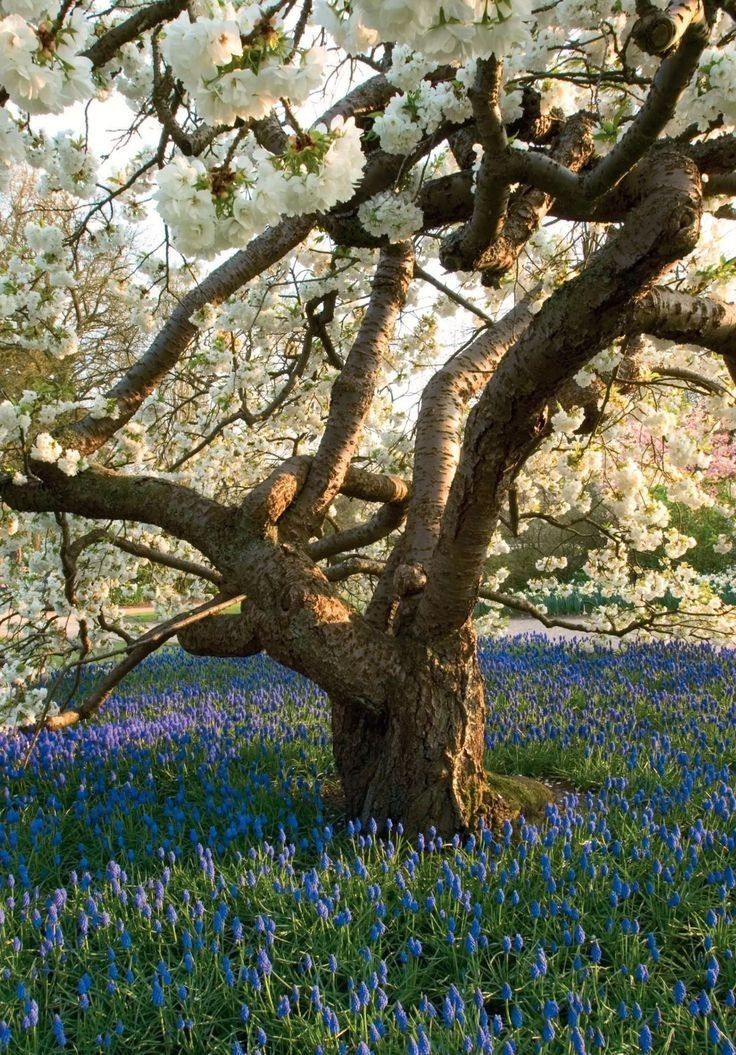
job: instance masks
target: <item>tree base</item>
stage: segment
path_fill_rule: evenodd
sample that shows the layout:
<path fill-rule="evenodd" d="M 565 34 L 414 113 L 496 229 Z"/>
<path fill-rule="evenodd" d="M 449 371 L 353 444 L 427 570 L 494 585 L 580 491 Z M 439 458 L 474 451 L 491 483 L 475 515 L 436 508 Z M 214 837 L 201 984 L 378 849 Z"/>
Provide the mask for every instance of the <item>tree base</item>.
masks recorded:
<path fill-rule="evenodd" d="M 489 773 L 487 777 L 489 799 L 492 805 L 488 824 L 496 829 L 498 825 L 495 814 L 500 817 L 500 823 L 507 819 L 514 820 L 523 815 L 527 821 L 537 822 L 544 819 L 546 807 L 554 803 L 557 797 L 553 789 L 542 782 L 525 776 L 511 776 Z M 500 816 L 504 809 L 506 815 Z"/>
<path fill-rule="evenodd" d="M 545 783 L 525 776 L 511 776 L 489 773 L 487 777 L 487 788 L 475 813 L 473 821 L 466 830 L 470 830 L 481 823 L 498 833 L 506 821 L 514 822 L 521 816 L 531 823 L 540 823 L 545 820 L 546 808 L 559 800 L 559 794 Z M 356 819 L 349 815 L 346 795 L 336 774 L 323 783 L 323 799 L 331 816 L 335 821 Z"/>
<path fill-rule="evenodd" d="M 345 796 L 346 813 L 366 824 L 372 819 L 382 831 L 389 821 L 402 824 L 409 839 L 432 828 L 445 839 L 474 830 L 481 819 L 493 829 L 520 815 L 540 818 L 553 796 L 549 788 L 525 777 L 488 776 L 484 763 L 485 696 L 483 680 L 477 663 L 474 631 L 469 626 L 446 641 L 435 643 L 431 648 L 403 641 L 403 674 L 397 680 L 386 713 L 376 716 L 366 712 L 357 701 L 332 698 L 333 753 Z"/>

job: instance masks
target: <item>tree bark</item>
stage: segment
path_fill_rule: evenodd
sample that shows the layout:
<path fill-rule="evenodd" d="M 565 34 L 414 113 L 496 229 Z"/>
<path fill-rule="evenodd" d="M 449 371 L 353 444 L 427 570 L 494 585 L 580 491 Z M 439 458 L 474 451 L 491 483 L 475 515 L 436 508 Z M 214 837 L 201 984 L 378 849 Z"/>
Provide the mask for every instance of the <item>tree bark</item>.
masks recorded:
<path fill-rule="evenodd" d="M 484 766 L 484 729 L 486 712 L 483 681 L 477 664 L 475 634 L 469 624 L 456 633 L 429 648 L 416 642 L 402 642 L 402 674 L 396 681 L 385 712 L 376 718 L 348 699 L 332 697 L 333 748 L 348 815 L 366 822 L 372 818 L 382 830 L 388 820 L 402 823 L 407 833 L 423 832 L 432 824 L 443 837 L 471 829 L 482 816 L 494 825 L 512 814 L 512 808 L 488 786 Z"/>

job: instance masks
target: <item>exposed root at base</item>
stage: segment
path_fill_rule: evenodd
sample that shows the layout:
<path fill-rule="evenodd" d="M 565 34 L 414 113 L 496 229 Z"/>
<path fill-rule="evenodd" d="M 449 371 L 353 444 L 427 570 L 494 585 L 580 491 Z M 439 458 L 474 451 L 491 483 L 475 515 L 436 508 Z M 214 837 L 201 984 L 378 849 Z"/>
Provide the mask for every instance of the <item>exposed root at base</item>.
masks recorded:
<path fill-rule="evenodd" d="M 544 820 L 545 807 L 556 801 L 555 791 L 542 782 L 533 780 L 528 776 L 506 776 L 499 773 L 488 773 L 486 790 L 479 815 L 489 827 L 498 830 L 505 821 L 514 821 L 523 815 L 527 821 L 535 822 Z"/>

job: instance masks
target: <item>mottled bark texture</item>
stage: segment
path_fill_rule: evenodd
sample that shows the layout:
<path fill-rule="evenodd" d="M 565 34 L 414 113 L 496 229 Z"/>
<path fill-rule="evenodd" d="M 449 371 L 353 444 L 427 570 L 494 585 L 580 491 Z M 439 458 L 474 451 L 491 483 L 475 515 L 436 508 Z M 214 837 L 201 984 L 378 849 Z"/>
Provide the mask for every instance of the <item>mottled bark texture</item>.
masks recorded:
<path fill-rule="evenodd" d="M 497 823 L 509 815 L 509 807 L 487 787 L 484 765 L 485 702 L 483 681 L 477 666 L 474 632 L 468 627 L 431 647 L 408 641 L 401 648 L 401 670 L 383 715 L 367 715 L 350 699 L 332 696 L 332 726 L 335 757 L 345 796 L 348 814 L 366 821 L 373 816 L 381 827 L 387 819 L 401 820 L 408 832 L 423 831 L 431 822 L 442 835 L 469 829 L 480 814 Z"/>

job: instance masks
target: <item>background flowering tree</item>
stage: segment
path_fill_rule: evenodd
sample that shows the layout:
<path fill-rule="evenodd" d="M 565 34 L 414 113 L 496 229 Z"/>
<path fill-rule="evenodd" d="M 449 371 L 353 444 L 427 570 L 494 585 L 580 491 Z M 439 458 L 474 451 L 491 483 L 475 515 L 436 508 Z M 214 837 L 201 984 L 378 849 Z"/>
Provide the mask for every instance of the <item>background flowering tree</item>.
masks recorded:
<path fill-rule="evenodd" d="M 733 511 L 729 474 L 708 467 L 729 465 L 736 420 L 736 309 L 728 300 L 736 269 L 728 246 L 736 185 L 736 28 L 733 4 L 558 1 L 533 10 L 523 0 L 401 4 L 385 0 L 258 4 L 163 0 L 126 7 L 3 0 L 0 21 L 0 162 L 6 185 L 0 294 L 3 389 L 0 410 L 4 663 L 1 672 L 6 720 L 41 718 L 58 728 L 92 715 L 125 672 L 173 635 L 191 652 L 225 656 L 265 652 L 313 679 L 331 695 L 335 757 L 350 813 L 452 831 L 507 805 L 488 790 L 483 765 L 484 703 L 472 619 L 478 599 L 545 614 L 504 589 L 502 567 L 484 581 L 487 560 L 537 521 L 596 537 L 584 568 L 603 600 L 594 621 L 602 630 L 732 635 L 734 611 L 685 558 L 694 541 L 672 521 L 672 504 L 715 509 L 729 526 Z M 143 591 L 169 619 L 137 640 L 116 604 Z M 116 653 L 119 661 L 86 700 L 73 694 L 79 664 Z M 534 590 L 547 588 L 565 560 L 551 551 L 539 560 Z M 723 555 L 731 548 L 730 527 L 715 542 Z"/>

